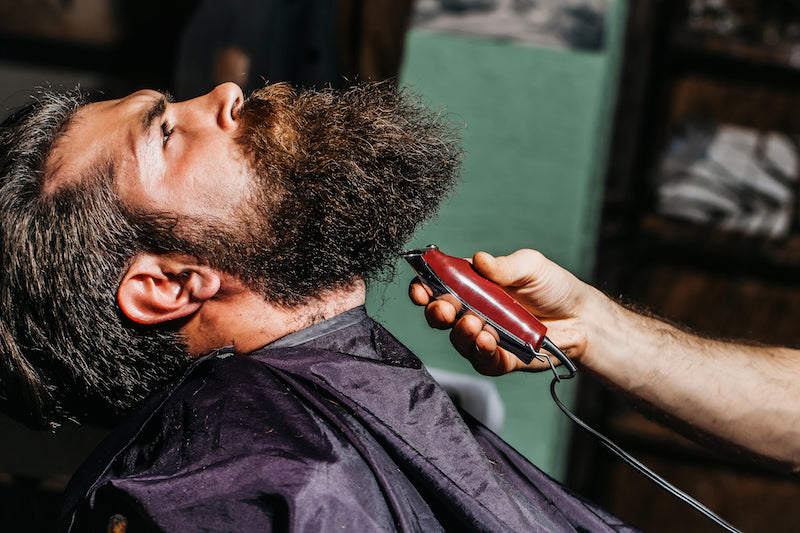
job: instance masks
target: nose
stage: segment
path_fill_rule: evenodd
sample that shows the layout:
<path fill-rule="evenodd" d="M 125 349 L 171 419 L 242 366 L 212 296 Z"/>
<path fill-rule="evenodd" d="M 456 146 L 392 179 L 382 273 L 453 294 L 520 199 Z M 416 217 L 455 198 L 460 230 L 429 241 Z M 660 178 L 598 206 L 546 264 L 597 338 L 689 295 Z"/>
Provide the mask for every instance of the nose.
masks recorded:
<path fill-rule="evenodd" d="M 244 101 L 243 93 L 240 87 L 236 83 L 228 82 L 219 85 L 206 95 L 213 107 L 219 127 L 227 131 L 235 130 L 238 126 L 239 109 Z"/>

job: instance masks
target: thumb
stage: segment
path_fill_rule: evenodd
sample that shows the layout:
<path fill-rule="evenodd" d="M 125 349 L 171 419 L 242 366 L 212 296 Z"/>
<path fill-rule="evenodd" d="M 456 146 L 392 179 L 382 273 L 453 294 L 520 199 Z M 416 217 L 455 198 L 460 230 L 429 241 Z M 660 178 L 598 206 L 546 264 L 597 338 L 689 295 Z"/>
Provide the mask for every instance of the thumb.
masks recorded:
<path fill-rule="evenodd" d="M 488 279 L 500 285 L 504 285 L 508 277 L 507 270 L 497 258 L 486 252 L 480 251 L 475 253 L 472 259 L 472 265 L 479 273 Z"/>
<path fill-rule="evenodd" d="M 539 253 L 532 250 L 519 250 L 507 256 L 495 257 L 485 252 L 477 252 L 473 258 L 473 265 L 483 276 L 504 287 L 513 287 L 518 288 L 532 283 L 541 269 L 540 262 L 544 259 Z"/>

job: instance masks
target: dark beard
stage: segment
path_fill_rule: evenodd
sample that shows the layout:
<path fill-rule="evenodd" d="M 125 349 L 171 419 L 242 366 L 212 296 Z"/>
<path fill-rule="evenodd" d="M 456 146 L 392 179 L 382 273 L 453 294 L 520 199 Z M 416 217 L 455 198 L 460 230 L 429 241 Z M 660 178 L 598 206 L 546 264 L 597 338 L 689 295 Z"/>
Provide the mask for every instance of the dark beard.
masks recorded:
<path fill-rule="evenodd" d="M 255 170 L 254 199 L 233 215 L 233 223 L 190 219 L 169 215 L 138 214 L 138 222 L 144 224 L 149 247 L 157 251 L 180 251 L 189 253 L 228 273 L 234 274 L 269 301 L 286 306 L 297 306 L 330 290 L 349 286 L 359 280 L 376 280 L 394 264 L 396 257 L 415 230 L 432 216 L 455 182 L 460 166 L 461 152 L 457 136 L 443 117 L 389 83 L 363 84 L 342 91 L 326 90 L 297 92 L 286 84 L 269 85 L 248 98 L 241 111 L 240 145 Z"/>

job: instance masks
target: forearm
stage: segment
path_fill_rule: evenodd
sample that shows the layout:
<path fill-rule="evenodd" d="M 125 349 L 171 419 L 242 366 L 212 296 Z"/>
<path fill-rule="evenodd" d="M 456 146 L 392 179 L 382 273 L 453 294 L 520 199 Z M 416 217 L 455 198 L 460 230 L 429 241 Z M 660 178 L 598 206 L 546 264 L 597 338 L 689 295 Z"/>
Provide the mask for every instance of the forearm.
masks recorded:
<path fill-rule="evenodd" d="M 635 313 L 618 305 L 596 291 L 586 302 L 586 311 L 583 317 L 587 340 L 578 361 L 584 368 L 627 393 L 704 433 L 711 435 L 800 471 L 800 351 L 783 348 L 749 346 L 706 339 L 689 334 L 661 321 Z"/>

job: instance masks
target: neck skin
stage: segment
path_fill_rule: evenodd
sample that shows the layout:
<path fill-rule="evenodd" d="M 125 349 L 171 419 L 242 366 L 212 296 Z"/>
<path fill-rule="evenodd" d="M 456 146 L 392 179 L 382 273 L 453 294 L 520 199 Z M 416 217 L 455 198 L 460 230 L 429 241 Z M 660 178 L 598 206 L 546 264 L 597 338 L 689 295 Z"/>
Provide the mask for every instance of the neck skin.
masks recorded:
<path fill-rule="evenodd" d="M 224 280 L 217 295 L 203 303 L 202 307 L 188 318 L 180 330 L 187 342 L 189 354 L 193 356 L 204 355 L 217 348 L 232 346 L 237 353 L 249 353 L 289 334 L 358 306 L 364 304 L 366 291 L 364 281 L 358 280 L 348 287 L 327 292 L 318 298 L 296 307 L 283 307 L 272 304 L 237 280 L 229 278 Z"/>

